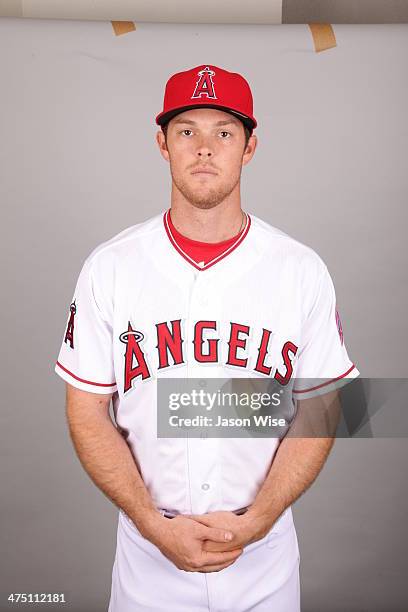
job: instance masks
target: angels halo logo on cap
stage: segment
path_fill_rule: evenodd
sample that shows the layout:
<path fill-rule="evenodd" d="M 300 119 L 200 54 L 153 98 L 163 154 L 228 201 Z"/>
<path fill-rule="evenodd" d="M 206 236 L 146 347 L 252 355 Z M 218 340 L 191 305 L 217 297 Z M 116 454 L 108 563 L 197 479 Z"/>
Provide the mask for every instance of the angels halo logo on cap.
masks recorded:
<path fill-rule="evenodd" d="M 240 119 L 252 133 L 253 129 L 258 125 L 253 113 L 253 99 L 251 89 L 247 81 L 241 74 L 229 71 L 210 64 L 202 64 L 191 69 L 173 74 L 166 83 L 163 104 L 163 109 L 155 118 L 156 124 L 162 126 L 166 124 L 175 116 L 181 112 L 198 108 L 214 108 L 232 114 Z"/>
<path fill-rule="evenodd" d="M 198 80 L 195 87 L 194 92 L 191 98 L 200 98 L 201 96 L 205 96 L 209 99 L 216 99 L 217 97 L 215 94 L 214 83 L 212 79 L 216 72 L 212 70 L 207 65 L 204 69 L 198 72 L 199 79 Z"/>

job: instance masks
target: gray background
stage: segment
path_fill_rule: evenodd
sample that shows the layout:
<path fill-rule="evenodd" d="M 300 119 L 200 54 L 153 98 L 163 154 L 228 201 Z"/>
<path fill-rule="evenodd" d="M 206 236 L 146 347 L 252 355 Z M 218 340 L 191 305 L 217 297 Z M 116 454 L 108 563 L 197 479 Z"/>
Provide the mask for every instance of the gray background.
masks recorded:
<path fill-rule="evenodd" d="M 0 610 L 8 609 L 5 599 L 10 592 L 66 592 L 68 610 L 86 612 L 106 610 L 115 545 L 117 511 L 83 472 L 68 436 L 64 412 L 64 383 L 53 371 L 65 326 L 67 310 L 82 262 L 95 246 L 125 228 L 158 213 L 169 205 L 170 174 L 154 140 L 157 128 L 153 118 L 161 109 L 164 84 L 172 73 L 206 62 L 241 72 L 249 80 L 254 94 L 259 145 L 253 160 L 242 172 L 242 207 L 314 248 L 326 262 L 334 280 L 348 351 L 364 377 L 406 377 L 406 205 L 408 186 L 406 166 L 408 25 L 335 25 L 338 47 L 316 55 L 308 26 L 189 26 L 140 24 L 134 33 L 115 38 L 110 23 L 5 19 L 0 20 L 1 111 L 0 116 L 0 195 L 2 204 L 3 326 L 1 438 L 1 527 Z M 293 507 L 300 545 L 303 612 L 394 611 L 407 609 L 406 577 L 407 551 L 407 503 L 403 473 L 408 457 L 406 439 L 338 440 L 325 468 L 312 488 Z"/>

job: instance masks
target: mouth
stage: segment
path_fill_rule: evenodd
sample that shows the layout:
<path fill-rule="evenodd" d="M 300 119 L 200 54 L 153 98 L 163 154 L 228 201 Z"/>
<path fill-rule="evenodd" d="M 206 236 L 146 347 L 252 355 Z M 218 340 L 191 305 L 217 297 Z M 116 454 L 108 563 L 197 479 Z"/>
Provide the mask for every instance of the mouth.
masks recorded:
<path fill-rule="evenodd" d="M 216 172 L 215 172 L 208 170 L 195 170 L 197 171 L 193 171 L 192 174 L 205 175 L 216 175 Z"/>

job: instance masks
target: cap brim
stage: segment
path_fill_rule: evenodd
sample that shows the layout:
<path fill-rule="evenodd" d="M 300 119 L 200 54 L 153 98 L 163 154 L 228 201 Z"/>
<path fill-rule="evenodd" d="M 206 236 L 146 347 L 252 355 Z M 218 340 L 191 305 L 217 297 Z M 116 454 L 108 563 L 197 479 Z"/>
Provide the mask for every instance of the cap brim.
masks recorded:
<path fill-rule="evenodd" d="M 188 110 L 192 110 L 198 108 L 214 108 L 232 114 L 242 121 L 251 131 L 256 127 L 256 123 L 249 117 L 239 112 L 223 106 L 212 104 L 195 104 L 193 105 L 186 106 L 179 108 L 168 111 L 168 112 L 159 114 L 156 118 L 156 123 L 161 126 L 169 122 L 172 118 L 181 113 Z"/>

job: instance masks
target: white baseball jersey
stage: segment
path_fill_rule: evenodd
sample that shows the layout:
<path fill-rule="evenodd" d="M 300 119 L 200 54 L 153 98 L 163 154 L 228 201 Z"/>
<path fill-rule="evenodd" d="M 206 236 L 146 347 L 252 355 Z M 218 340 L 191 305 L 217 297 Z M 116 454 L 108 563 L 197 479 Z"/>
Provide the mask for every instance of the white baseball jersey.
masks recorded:
<path fill-rule="evenodd" d="M 201 267 L 177 246 L 167 222 L 168 210 L 127 229 L 96 248 L 85 261 L 77 282 L 55 371 L 74 387 L 95 393 L 113 393 L 113 408 L 117 424 L 126 439 L 156 507 L 184 513 L 202 513 L 218 510 L 233 510 L 250 505 L 266 477 L 279 443 L 279 438 L 158 438 L 156 401 L 158 377 L 222 378 L 273 377 L 284 385 L 293 377 L 302 380 L 302 387 L 295 389 L 293 395 L 300 399 L 328 390 L 358 376 L 359 372 L 348 356 L 336 304 L 335 289 L 326 265 L 315 251 L 253 215 L 246 214 L 245 229 L 227 252 Z M 307 377 L 327 379 L 323 387 L 310 389 L 304 381 Z"/>

